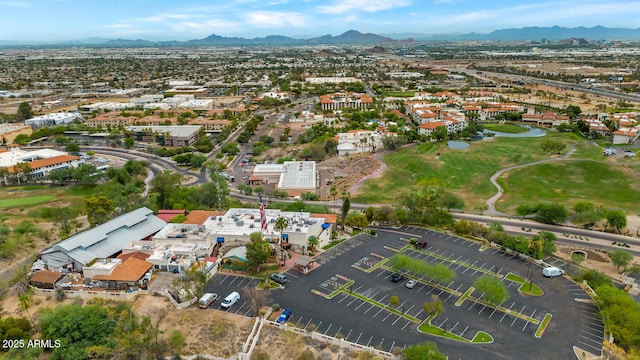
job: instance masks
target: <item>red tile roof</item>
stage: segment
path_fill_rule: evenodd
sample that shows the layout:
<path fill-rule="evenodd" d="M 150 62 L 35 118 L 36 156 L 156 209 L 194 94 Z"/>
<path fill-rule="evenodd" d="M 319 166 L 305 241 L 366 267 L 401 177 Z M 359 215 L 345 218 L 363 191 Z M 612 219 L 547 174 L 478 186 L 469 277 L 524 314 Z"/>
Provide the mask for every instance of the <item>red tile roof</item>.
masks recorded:
<path fill-rule="evenodd" d="M 34 273 L 29 277 L 30 282 L 34 282 L 46 284 L 53 284 L 64 276 L 64 273 L 52 271 L 41 270 Z"/>
<path fill-rule="evenodd" d="M 77 156 L 69 155 L 59 155 L 61 156 L 56 156 L 49 158 L 36 160 L 28 162 L 32 170 L 34 170 L 45 167 L 55 165 L 72 162 L 81 159 Z M 11 174 L 14 170 L 14 166 L 8 167 L 8 170 Z"/>
<path fill-rule="evenodd" d="M 222 216 L 226 213 L 223 211 L 217 211 L 195 210 L 191 210 L 187 215 L 187 219 L 182 223 L 187 224 L 193 224 L 202 225 L 208 219 L 212 216 Z"/>
<path fill-rule="evenodd" d="M 93 280 L 102 280 L 121 281 L 132 282 L 141 279 L 144 275 L 153 265 L 147 261 L 139 259 L 135 256 L 131 256 L 115 267 L 110 275 L 97 275 L 93 277 Z"/>

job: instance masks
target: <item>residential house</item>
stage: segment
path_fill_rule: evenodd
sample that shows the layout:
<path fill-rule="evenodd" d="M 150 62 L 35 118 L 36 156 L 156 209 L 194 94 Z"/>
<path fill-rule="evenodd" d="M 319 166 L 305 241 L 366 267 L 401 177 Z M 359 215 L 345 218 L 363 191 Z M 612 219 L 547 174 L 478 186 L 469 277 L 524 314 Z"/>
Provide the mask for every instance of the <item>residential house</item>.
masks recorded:
<path fill-rule="evenodd" d="M 524 113 L 522 116 L 522 122 L 528 123 L 540 126 L 547 126 L 556 127 L 562 124 L 568 125 L 570 121 L 569 116 L 561 115 L 554 112 L 549 111 L 542 114 L 528 113 Z"/>

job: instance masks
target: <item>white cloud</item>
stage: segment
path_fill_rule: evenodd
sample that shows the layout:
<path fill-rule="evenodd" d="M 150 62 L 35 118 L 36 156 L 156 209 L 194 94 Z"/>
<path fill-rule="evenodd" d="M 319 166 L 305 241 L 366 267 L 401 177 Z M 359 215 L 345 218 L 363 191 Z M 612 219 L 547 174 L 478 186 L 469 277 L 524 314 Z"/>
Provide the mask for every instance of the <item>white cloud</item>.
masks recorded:
<path fill-rule="evenodd" d="M 128 29 L 133 27 L 133 24 L 125 23 L 120 23 L 118 24 L 113 24 L 107 25 L 104 27 L 111 29 Z"/>
<path fill-rule="evenodd" d="M 248 13 L 246 17 L 246 22 L 251 25 L 262 28 L 267 28 L 288 26 L 299 27 L 304 27 L 307 23 L 307 18 L 302 14 L 294 12 L 259 11 Z"/>
<path fill-rule="evenodd" d="M 33 6 L 31 4 L 24 1 L 0 1 L 0 6 L 7 7 L 25 8 Z"/>
<path fill-rule="evenodd" d="M 398 0 L 394 1 L 384 0 L 338 0 L 326 5 L 320 6 L 317 8 L 319 13 L 330 14 L 342 14 L 353 11 L 374 12 L 409 6 L 412 2 L 409 0 Z"/>
<path fill-rule="evenodd" d="M 141 21 L 154 22 L 164 22 L 170 20 L 180 20 L 189 19 L 194 17 L 198 17 L 198 15 L 188 14 L 170 13 L 172 14 L 159 14 L 145 18 L 142 18 Z"/>
<path fill-rule="evenodd" d="M 241 29 L 241 24 L 234 22 L 221 19 L 210 19 L 205 21 L 199 22 L 181 22 L 170 24 L 173 30 L 179 32 L 191 32 L 195 31 L 201 33 L 212 32 L 216 33 L 223 32 L 227 32 L 233 30 Z"/>

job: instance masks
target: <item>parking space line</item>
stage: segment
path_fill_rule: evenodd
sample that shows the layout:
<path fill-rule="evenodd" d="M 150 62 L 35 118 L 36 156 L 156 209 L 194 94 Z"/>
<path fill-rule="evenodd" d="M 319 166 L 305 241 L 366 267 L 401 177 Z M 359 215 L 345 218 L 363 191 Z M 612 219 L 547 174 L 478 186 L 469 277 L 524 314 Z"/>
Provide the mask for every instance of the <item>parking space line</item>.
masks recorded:
<path fill-rule="evenodd" d="M 383 322 L 390 316 L 395 313 L 389 312 L 388 315 L 381 321 Z"/>
<path fill-rule="evenodd" d="M 455 322 L 457 323 L 449 330 L 449 332 L 453 332 L 457 325 L 459 325 L 459 322 Z"/>
<path fill-rule="evenodd" d="M 363 333 L 361 332 L 357 338 L 355 342 L 356 343 L 358 343 L 360 339 L 360 337 L 361 337 Z"/>
<path fill-rule="evenodd" d="M 489 318 L 491 318 L 493 314 L 498 310 L 494 308 L 493 312 L 490 314 Z"/>
<path fill-rule="evenodd" d="M 393 327 L 396 323 L 397 322 L 401 319 L 403 318 L 399 316 L 397 316 L 397 318 L 392 324 Z"/>
<path fill-rule="evenodd" d="M 408 321 L 406 321 L 406 323 L 402 328 L 403 331 L 409 324 L 412 324 L 412 322 Z"/>
<path fill-rule="evenodd" d="M 469 327 L 468 325 L 462 332 L 459 336 L 463 337 L 464 333 L 466 332 Z"/>
<path fill-rule="evenodd" d="M 336 333 L 333 337 L 337 337 L 338 334 L 340 334 L 340 329 L 341 331 L 342 327 L 339 327 L 338 331 Z"/>
<path fill-rule="evenodd" d="M 599 335 L 591 332 L 586 331 L 583 329 L 581 329 L 581 333 L 582 332 L 589 335 L 599 337 Z"/>
<path fill-rule="evenodd" d="M 304 329 L 306 329 L 309 325 L 311 323 L 312 319 L 310 319 L 305 326 Z"/>
<path fill-rule="evenodd" d="M 355 309 L 355 310 L 359 309 L 362 305 L 367 304 L 365 301 L 362 301 L 361 304 L 358 305 Z"/>
<path fill-rule="evenodd" d="M 331 328 L 332 324 L 329 324 L 328 328 L 327 328 L 323 334 L 326 335 L 326 334 L 329 330 Z"/>
<path fill-rule="evenodd" d="M 359 300 L 358 298 L 354 298 L 352 301 L 345 305 L 347 306 L 347 307 L 351 305 L 353 302 Z"/>
<path fill-rule="evenodd" d="M 363 313 L 365 314 L 375 306 L 376 305 L 371 305 L 369 309 L 368 309 Z"/>
<path fill-rule="evenodd" d="M 370 344 L 372 339 L 373 339 L 373 336 L 371 336 L 369 340 L 370 341 L 368 341 L 366 346 L 369 347 Z"/>
<path fill-rule="evenodd" d="M 339 300 L 338 299 L 337 303 L 341 303 L 344 299 L 349 298 L 349 295 L 343 294 L 342 293 L 343 297 Z"/>
<path fill-rule="evenodd" d="M 443 321 L 442 321 L 438 327 L 442 328 L 443 327 L 443 323 L 444 324 L 447 322 L 448 318 L 448 317 Z"/>
<path fill-rule="evenodd" d="M 586 340 L 587 341 L 589 341 L 597 344 L 601 344 L 603 342 L 600 340 L 597 341 L 585 336 L 581 335 L 578 336 Z"/>
<path fill-rule="evenodd" d="M 374 315 L 373 314 L 372 318 L 375 318 L 378 314 L 384 310 L 383 308 L 380 308 L 378 312 Z"/>
<path fill-rule="evenodd" d="M 480 314 L 486 307 L 486 305 L 483 305 L 483 306 L 479 312 L 477 313 Z"/>
<path fill-rule="evenodd" d="M 514 316 L 514 319 L 511 325 L 512 328 L 513 326 L 518 319 L 519 318 Z"/>
<path fill-rule="evenodd" d="M 521 331 L 524 332 L 529 323 L 528 321 L 525 321 L 525 323 Z"/>
<path fill-rule="evenodd" d="M 578 342 L 582 344 L 585 346 L 585 347 L 593 349 L 595 349 L 597 350 L 593 352 L 596 354 L 603 352 L 601 347 L 595 347 L 593 346 L 580 341 Z"/>

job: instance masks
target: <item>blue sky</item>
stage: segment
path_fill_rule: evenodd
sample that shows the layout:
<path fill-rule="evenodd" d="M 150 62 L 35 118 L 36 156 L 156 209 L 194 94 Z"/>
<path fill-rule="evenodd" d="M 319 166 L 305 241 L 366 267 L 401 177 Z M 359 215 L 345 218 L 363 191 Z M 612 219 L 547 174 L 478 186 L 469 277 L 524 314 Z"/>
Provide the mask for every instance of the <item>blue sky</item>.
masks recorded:
<path fill-rule="evenodd" d="M 328 34 L 338 35 L 350 29 L 381 34 L 406 33 L 439 34 L 443 33 L 490 32 L 496 29 L 559 25 L 568 27 L 601 25 L 611 27 L 638 28 L 637 15 L 640 11 L 640 1 L 618 0 L 551 0 L 543 1 L 521 0 L 263 0 L 52 0 L 0 0 L 0 40 L 39 42 L 84 39 L 92 37 L 161 40 L 182 40 L 202 38 L 212 34 L 253 38 L 269 35 L 283 35 L 299 38 L 306 38 Z"/>

